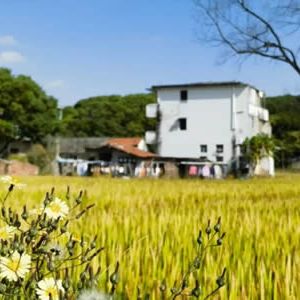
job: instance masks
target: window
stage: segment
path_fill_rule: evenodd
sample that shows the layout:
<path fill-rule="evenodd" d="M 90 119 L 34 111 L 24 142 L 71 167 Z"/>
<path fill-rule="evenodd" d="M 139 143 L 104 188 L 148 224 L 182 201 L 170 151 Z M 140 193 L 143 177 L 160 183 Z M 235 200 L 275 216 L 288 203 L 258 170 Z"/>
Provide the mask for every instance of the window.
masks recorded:
<path fill-rule="evenodd" d="M 178 119 L 179 123 L 179 126 L 180 130 L 186 130 L 187 128 L 187 122 L 186 118 L 180 118 Z"/>
<path fill-rule="evenodd" d="M 188 99 L 188 91 L 186 90 L 181 90 L 180 93 L 180 100 L 183 101 L 187 101 Z"/>
<path fill-rule="evenodd" d="M 219 153 L 223 153 L 224 151 L 224 146 L 222 144 L 218 144 L 217 146 L 216 144 L 216 152 Z"/>
<path fill-rule="evenodd" d="M 223 156 L 217 156 L 216 158 L 217 162 L 223 162 L 224 158 L 223 160 Z"/>
<path fill-rule="evenodd" d="M 200 145 L 200 149 L 201 153 L 206 153 L 207 151 L 207 145 Z"/>

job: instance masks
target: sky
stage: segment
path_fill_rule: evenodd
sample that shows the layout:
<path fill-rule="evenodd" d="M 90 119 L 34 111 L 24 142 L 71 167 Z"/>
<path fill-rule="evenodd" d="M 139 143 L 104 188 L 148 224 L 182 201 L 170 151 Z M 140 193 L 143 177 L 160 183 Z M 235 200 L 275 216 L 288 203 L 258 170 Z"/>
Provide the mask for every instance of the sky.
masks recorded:
<path fill-rule="evenodd" d="M 267 95 L 300 94 L 300 78 L 289 66 L 260 59 L 252 59 L 241 64 L 234 60 L 220 64 L 222 49 L 212 48 L 198 40 L 199 24 L 196 20 L 196 13 L 192 0 L 8 0 L 0 0 L 0 66 L 10 68 L 15 75 L 22 74 L 31 76 L 49 94 L 57 98 L 60 106 L 72 105 L 81 99 L 99 95 L 142 93 L 153 85 L 162 84 L 189 83 L 207 81 L 230 81 L 235 80 L 249 83 L 264 91 Z"/>

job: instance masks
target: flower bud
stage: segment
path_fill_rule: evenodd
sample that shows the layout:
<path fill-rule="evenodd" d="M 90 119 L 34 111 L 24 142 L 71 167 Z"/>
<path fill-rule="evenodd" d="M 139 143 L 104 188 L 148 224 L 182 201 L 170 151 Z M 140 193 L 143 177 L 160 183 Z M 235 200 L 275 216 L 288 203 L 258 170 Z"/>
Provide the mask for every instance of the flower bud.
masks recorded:
<path fill-rule="evenodd" d="M 201 245 L 203 241 L 202 238 L 202 232 L 200 229 L 199 234 L 197 239 L 197 243 L 200 245 Z"/>
<path fill-rule="evenodd" d="M 115 270 L 111 276 L 110 277 L 110 282 L 114 285 L 116 285 L 119 281 L 119 272 L 118 274 L 119 266 L 119 262 L 117 262 Z"/>
<path fill-rule="evenodd" d="M 220 246 L 222 245 L 223 239 L 226 233 L 223 233 L 221 237 L 217 239 L 217 245 Z"/>
<path fill-rule="evenodd" d="M 14 188 L 15 185 L 14 184 L 10 184 L 9 188 L 8 189 L 9 192 L 12 192 Z"/>
<path fill-rule="evenodd" d="M 23 207 L 23 211 L 21 215 L 22 219 L 25 220 L 28 218 L 27 209 L 25 204 Z"/>
<path fill-rule="evenodd" d="M 217 223 L 214 227 L 215 232 L 220 232 L 221 224 L 221 217 L 220 218 L 219 216 L 218 221 Z"/>
<path fill-rule="evenodd" d="M 221 276 L 218 277 L 216 281 L 216 282 L 219 288 L 220 287 L 221 287 L 225 285 L 225 277 L 226 269 L 225 267 L 221 275 Z"/>
<path fill-rule="evenodd" d="M 210 218 L 208 221 L 208 224 L 206 230 L 205 230 L 207 235 L 209 236 L 211 232 L 210 222 Z"/>
<path fill-rule="evenodd" d="M 194 288 L 191 293 L 191 295 L 197 298 L 199 298 L 202 293 L 199 283 L 198 279 L 197 281 L 196 279 L 196 283 Z"/>

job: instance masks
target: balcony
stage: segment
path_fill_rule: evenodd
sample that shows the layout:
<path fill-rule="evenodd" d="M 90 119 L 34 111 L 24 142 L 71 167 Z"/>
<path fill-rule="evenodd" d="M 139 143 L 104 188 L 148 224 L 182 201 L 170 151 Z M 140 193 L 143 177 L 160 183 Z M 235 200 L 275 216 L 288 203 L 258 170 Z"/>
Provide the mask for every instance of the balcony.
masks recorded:
<path fill-rule="evenodd" d="M 158 113 L 158 104 L 154 103 L 153 103 L 146 105 L 146 117 L 149 118 L 156 118 Z"/>
<path fill-rule="evenodd" d="M 256 117 L 257 117 L 261 120 L 267 122 L 269 121 L 269 114 L 268 110 L 265 109 L 261 107 L 252 105 L 250 103 L 249 108 L 249 115 Z"/>
<path fill-rule="evenodd" d="M 146 143 L 151 145 L 152 144 L 156 144 L 157 138 L 156 132 L 154 131 L 146 131 L 145 136 Z"/>

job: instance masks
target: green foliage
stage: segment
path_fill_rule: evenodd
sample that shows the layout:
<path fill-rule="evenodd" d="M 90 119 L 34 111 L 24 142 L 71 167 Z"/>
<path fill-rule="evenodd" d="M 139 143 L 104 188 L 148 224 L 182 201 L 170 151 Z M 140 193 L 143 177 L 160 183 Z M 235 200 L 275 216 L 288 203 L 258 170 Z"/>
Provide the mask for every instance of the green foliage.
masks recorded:
<path fill-rule="evenodd" d="M 246 138 L 241 147 L 241 150 L 243 155 L 250 163 L 252 167 L 252 171 L 254 170 L 259 161 L 260 160 L 265 157 L 272 156 L 273 156 L 275 148 L 275 144 L 273 138 L 272 138 L 265 134 L 259 134 L 250 138 Z"/>
<path fill-rule="evenodd" d="M 19 153 L 15 154 L 11 154 L 8 156 L 8 160 L 16 160 L 24 163 L 28 163 L 28 158 L 26 154 L 22 153 Z"/>
<path fill-rule="evenodd" d="M 283 95 L 285 96 L 271 97 L 266 99 L 266 107 L 270 113 L 270 117 L 272 125 L 273 133 L 277 138 L 283 138 L 286 134 L 287 131 L 300 131 L 300 96 Z"/>
<path fill-rule="evenodd" d="M 272 127 L 272 131 L 277 147 L 275 158 L 278 165 L 282 166 L 286 166 L 291 158 L 295 157 L 300 156 L 300 96 L 284 95 L 282 96 L 266 98 L 266 107 L 270 113 L 270 119 Z"/>
<path fill-rule="evenodd" d="M 109 96 L 100 96 L 82 100 L 76 103 L 74 107 L 66 107 L 63 112 L 63 118 L 62 133 L 66 136 L 100 136 L 119 137 L 140 136 L 144 135 L 146 129 L 155 128 L 155 120 L 147 119 L 145 115 L 145 106 L 149 103 L 155 102 L 155 98 L 153 94 L 134 94 L 136 95 L 119 96 L 115 95 Z"/>
<path fill-rule="evenodd" d="M 40 86 L 29 77 L 21 75 L 17 76 L 12 75 L 11 71 L 0 67 L 0 138 L 2 143 L 9 143 L 10 141 L 24 137 L 30 138 L 34 142 L 42 142 L 44 138 L 47 134 L 52 134 L 58 129 L 57 116 L 57 100 L 49 96 L 42 90 Z"/>
<path fill-rule="evenodd" d="M 50 171 L 49 168 L 51 161 L 48 153 L 46 149 L 40 144 L 34 144 L 31 148 L 27 154 L 28 160 L 31 163 L 39 167 L 40 174 L 44 174 Z"/>

